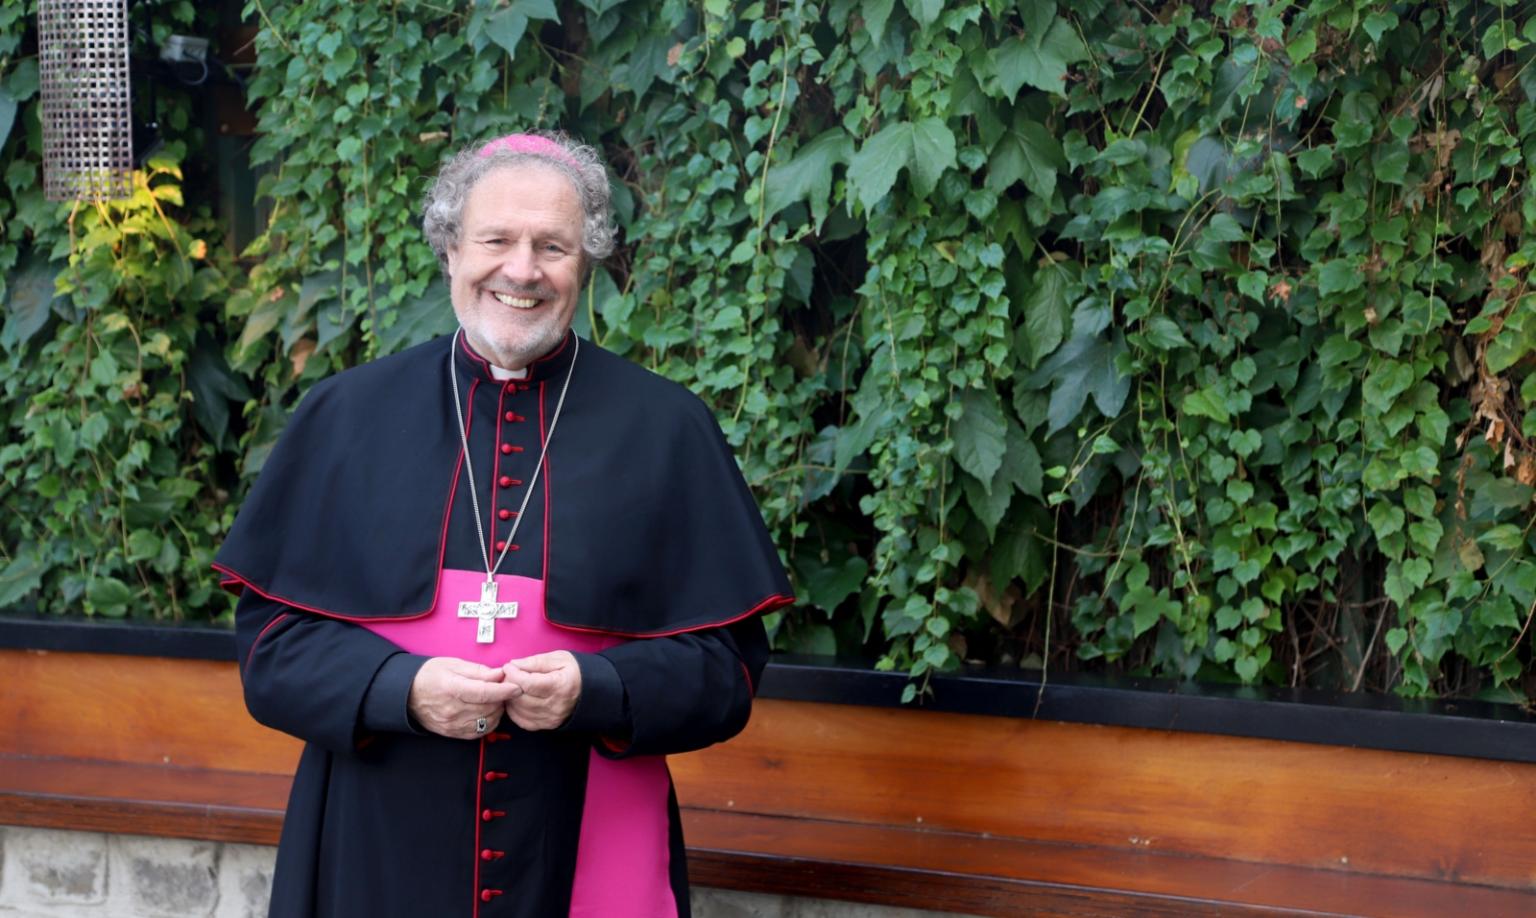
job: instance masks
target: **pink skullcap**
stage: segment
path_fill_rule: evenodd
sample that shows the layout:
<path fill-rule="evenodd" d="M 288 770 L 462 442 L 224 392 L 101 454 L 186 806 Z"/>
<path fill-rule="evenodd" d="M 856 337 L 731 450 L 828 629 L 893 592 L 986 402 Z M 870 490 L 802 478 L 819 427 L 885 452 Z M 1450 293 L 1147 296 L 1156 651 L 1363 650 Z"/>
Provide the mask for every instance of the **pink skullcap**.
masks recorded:
<path fill-rule="evenodd" d="M 480 148 L 478 155 L 482 157 L 488 157 L 499 151 L 537 155 L 556 160 L 574 169 L 580 169 L 579 163 L 557 143 L 545 137 L 532 134 L 520 133 L 507 135 L 490 141 Z"/>

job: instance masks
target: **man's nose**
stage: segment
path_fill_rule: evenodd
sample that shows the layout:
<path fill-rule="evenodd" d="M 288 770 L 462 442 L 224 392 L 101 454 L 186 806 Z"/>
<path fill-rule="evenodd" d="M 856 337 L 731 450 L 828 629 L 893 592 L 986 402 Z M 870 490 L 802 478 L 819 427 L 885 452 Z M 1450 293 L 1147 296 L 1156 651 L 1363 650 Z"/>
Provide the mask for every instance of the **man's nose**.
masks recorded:
<path fill-rule="evenodd" d="M 531 243 L 523 242 L 510 247 L 500 266 L 502 275 L 512 283 L 525 285 L 537 283 L 541 278 L 541 271 Z"/>

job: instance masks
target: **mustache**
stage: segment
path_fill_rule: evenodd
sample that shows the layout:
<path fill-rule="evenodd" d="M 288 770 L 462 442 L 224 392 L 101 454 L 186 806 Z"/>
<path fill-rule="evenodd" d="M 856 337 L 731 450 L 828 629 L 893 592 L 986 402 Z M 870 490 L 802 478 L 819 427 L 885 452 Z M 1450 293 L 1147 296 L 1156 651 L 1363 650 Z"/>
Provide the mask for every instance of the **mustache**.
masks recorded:
<path fill-rule="evenodd" d="M 505 284 L 507 285 L 491 285 L 483 288 L 488 292 L 521 298 L 542 299 L 551 299 L 555 297 L 555 292 L 547 288 L 540 287 L 536 285 L 525 286 Z"/>

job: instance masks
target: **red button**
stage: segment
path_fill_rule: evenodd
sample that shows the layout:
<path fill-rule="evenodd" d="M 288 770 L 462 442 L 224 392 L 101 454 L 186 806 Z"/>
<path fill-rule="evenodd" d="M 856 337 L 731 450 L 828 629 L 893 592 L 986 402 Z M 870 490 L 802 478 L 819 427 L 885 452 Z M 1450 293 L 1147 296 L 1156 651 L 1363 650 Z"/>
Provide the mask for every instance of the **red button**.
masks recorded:
<path fill-rule="evenodd" d="M 505 391 L 510 393 L 518 391 L 518 384 L 515 382 L 508 381 L 505 386 Z"/>
<path fill-rule="evenodd" d="M 512 453 L 514 449 L 512 445 L 504 443 L 500 445 L 500 452 L 504 455 Z"/>
<path fill-rule="evenodd" d="M 504 413 L 504 420 L 510 423 L 516 421 L 518 416 L 512 411 L 508 411 Z"/>
<path fill-rule="evenodd" d="M 506 540 L 498 540 L 495 544 L 495 550 L 499 552 L 504 550 L 506 546 Z"/>
<path fill-rule="evenodd" d="M 483 822 L 489 822 L 497 818 L 505 817 L 506 811 L 487 809 L 482 811 L 481 817 Z"/>
<path fill-rule="evenodd" d="M 497 860 L 505 856 L 505 852 L 503 851 L 489 849 L 485 849 L 480 852 L 480 856 L 482 860 L 487 861 Z"/>
<path fill-rule="evenodd" d="M 503 521 L 511 520 L 512 512 L 508 509 L 502 509 L 498 511 L 498 517 Z"/>
<path fill-rule="evenodd" d="M 503 894 L 502 890 L 494 889 L 483 889 L 480 894 L 481 901 L 485 902 L 489 902 L 494 898 Z"/>
<path fill-rule="evenodd" d="M 508 777 L 508 773 L 496 771 L 487 771 L 484 775 L 484 780 L 487 782 L 492 782 L 504 779 Z"/>
<path fill-rule="evenodd" d="M 503 488 L 508 488 L 513 485 L 514 481 L 510 476 L 501 476 L 498 481 L 499 486 Z"/>

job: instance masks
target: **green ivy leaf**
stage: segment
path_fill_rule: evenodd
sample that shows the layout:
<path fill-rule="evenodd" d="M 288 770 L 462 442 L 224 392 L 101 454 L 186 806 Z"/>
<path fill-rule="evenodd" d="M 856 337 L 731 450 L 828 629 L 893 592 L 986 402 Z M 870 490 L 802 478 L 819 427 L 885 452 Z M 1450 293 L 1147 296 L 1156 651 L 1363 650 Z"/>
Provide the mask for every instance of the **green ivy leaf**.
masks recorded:
<path fill-rule="evenodd" d="M 496 12 L 486 22 L 484 28 L 485 34 L 509 55 L 515 57 L 518 45 L 525 33 L 528 23 L 528 17 L 517 9 L 509 7 Z"/>
<path fill-rule="evenodd" d="M 1152 317 L 1146 324 L 1145 333 L 1146 340 L 1159 350 L 1171 350 L 1189 345 L 1189 341 L 1174 321 L 1162 315 Z"/>
<path fill-rule="evenodd" d="M 915 190 L 921 195 L 931 194 L 943 172 L 954 167 L 956 162 L 954 136 L 941 118 L 928 118 L 916 123 L 898 122 L 889 124 L 868 140 L 850 160 L 848 178 L 865 210 L 870 210 L 888 195 L 901 168 L 909 168 Z"/>
<path fill-rule="evenodd" d="M 1034 285 L 1023 305 L 1024 321 L 1023 333 L 1019 337 L 1019 345 L 1028 367 L 1035 368 L 1042 359 L 1056 350 L 1063 340 L 1068 326 L 1070 311 L 1068 292 L 1071 279 L 1061 264 L 1051 261 L 1036 270 Z"/>
<path fill-rule="evenodd" d="M 24 545 L 0 571 L 0 609 L 13 607 L 28 594 L 40 589 L 45 568 L 36 553 L 35 549 L 28 545 Z"/>
<path fill-rule="evenodd" d="M 1055 190 L 1058 173 L 1066 169 L 1067 165 L 1060 144 L 1046 126 L 1024 116 L 1022 112 L 1003 136 L 988 163 L 987 186 L 995 191 L 1002 192 L 1021 179 L 1028 189 L 1048 200 Z"/>
<path fill-rule="evenodd" d="M 854 555 L 843 560 L 841 564 L 815 567 L 805 572 L 800 581 L 806 601 L 830 614 L 845 600 L 859 591 L 869 572 L 868 562 L 860 556 Z"/>
<path fill-rule="evenodd" d="M 1047 415 L 1047 437 L 1071 424 L 1077 418 L 1090 394 L 1103 417 L 1113 418 L 1118 415 L 1129 393 L 1130 379 L 1115 369 L 1118 357 L 1127 350 L 1123 338 L 1117 332 L 1108 342 L 1098 336 L 1075 336 L 1026 378 L 1026 386 L 1037 387 L 1049 384 L 1052 388 Z"/>
<path fill-rule="evenodd" d="M 841 128 L 835 128 L 821 134 L 797 150 L 790 162 L 770 167 L 766 183 L 765 215 L 770 218 L 792 203 L 803 200 L 809 203 L 816 229 L 820 231 L 829 211 L 834 165 L 848 163 L 853 154 L 853 141 Z"/>
<path fill-rule="evenodd" d="M 1023 38 L 1010 38 L 993 52 L 1001 90 L 1011 103 L 1023 85 L 1028 85 L 1058 96 L 1066 96 L 1065 79 L 1069 65 L 1088 58 L 1088 53 L 1070 22 L 1057 16 L 1046 29 L 1032 32 Z"/>
<path fill-rule="evenodd" d="M 1367 515 L 1367 519 L 1375 532 L 1378 539 L 1384 539 L 1402 529 L 1405 519 L 1404 511 L 1399 507 L 1384 501 L 1378 501 L 1371 508 Z"/>
<path fill-rule="evenodd" d="M 1363 276 L 1358 263 L 1353 259 L 1337 259 L 1324 263 L 1318 271 L 1319 283 L 1319 293 L 1324 296 L 1331 296 L 1352 291 L 1360 288 L 1363 282 Z"/>
<path fill-rule="evenodd" d="M 1184 398 L 1181 407 L 1185 413 L 1205 417 L 1224 425 L 1230 422 L 1230 415 L 1219 393 L 1212 386 L 1188 393 Z"/>
<path fill-rule="evenodd" d="M 879 43 L 883 38 L 886 25 L 895 5 L 895 0 L 862 0 L 862 16 L 865 26 L 874 42 Z"/>
<path fill-rule="evenodd" d="M 3 147 L 11 132 L 19 104 L 6 88 L 0 86 L 0 149 Z"/>
<path fill-rule="evenodd" d="M 944 0 L 904 0 L 910 13 L 920 26 L 926 28 L 932 25 L 943 11 L 944 5 Z"/>
<path fill-rule="evenodd" d="M 380 354 L 389 354 L 452 332 L 457 325 L 447 284 L 439 276 L 421 296 L 403 303 L 395 310 L 381 319 L 381 328 L 374 329 Z"/>
<path fill-rule="evenodd" d="M 994 391 L 967 390 L 961 397 L 962 413 L 953 429 L 956 462 L 980 482 L 988 492 L 992 492 L 992 482 L 1001 465 L 1005 450 L 1008 425 Z"/>
<path fill-rule="evenodd" d="M 4 326 L 0 331 L 0 348 L 13 349 L 26 343 L 46 325 L 55 299 L 57 269 L 42 256 L 33 256 L 26 261 L 18 273 L 7 279 Z"/>

